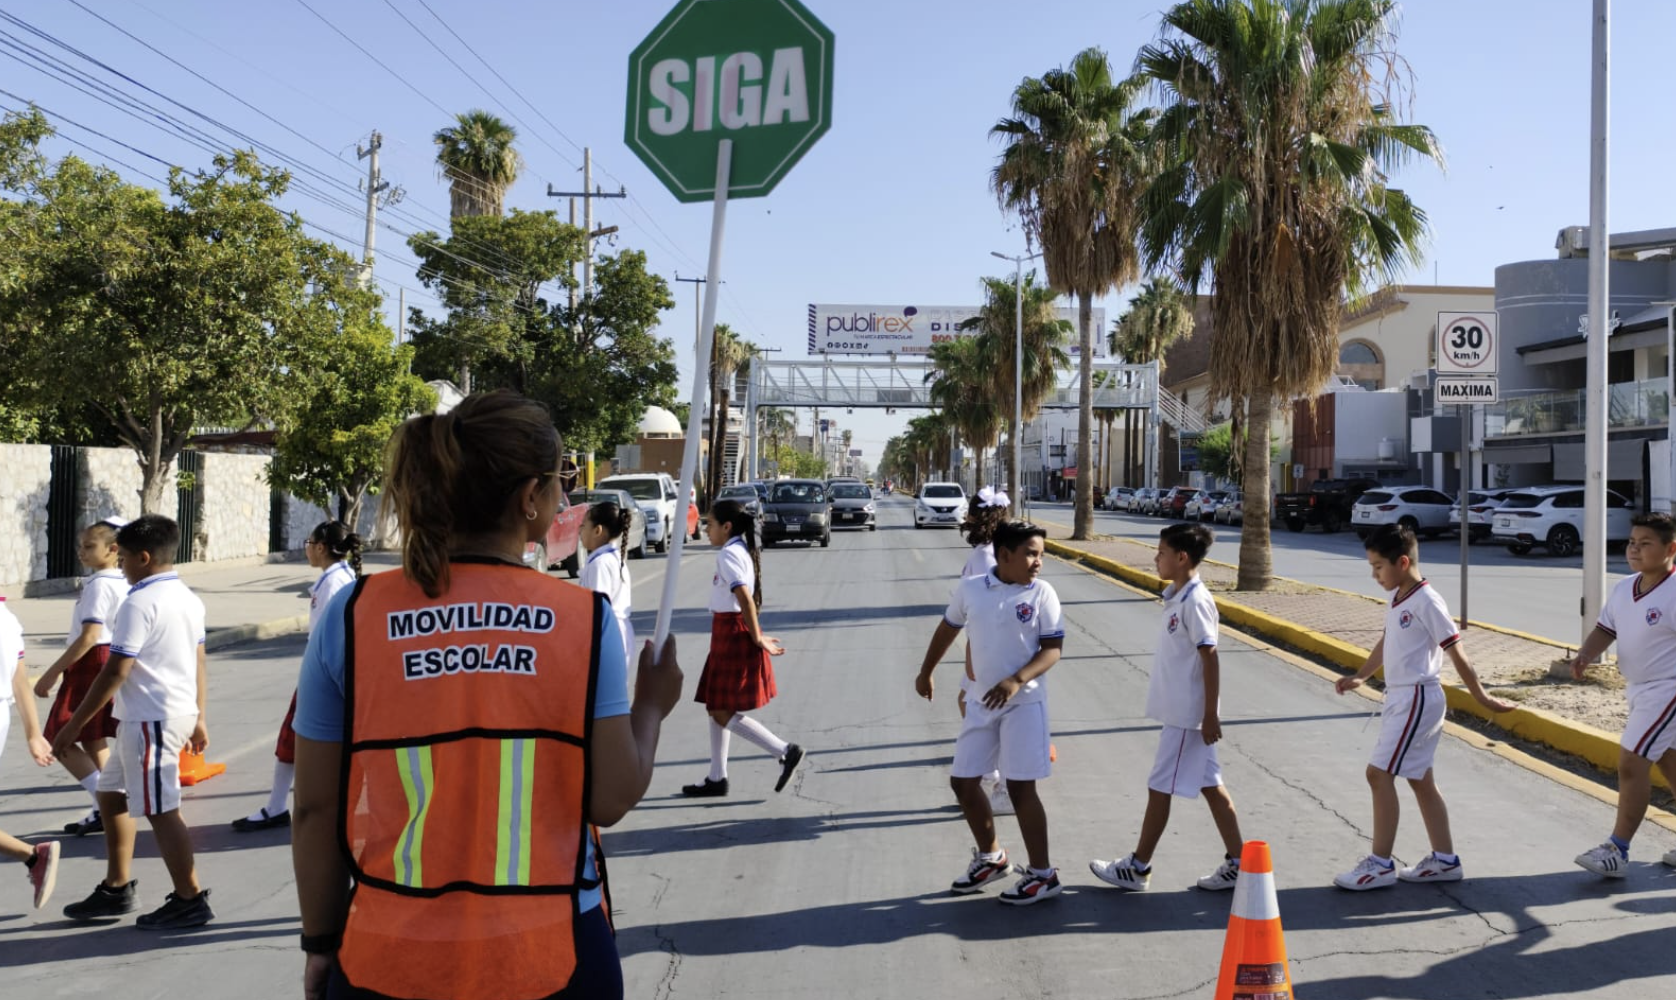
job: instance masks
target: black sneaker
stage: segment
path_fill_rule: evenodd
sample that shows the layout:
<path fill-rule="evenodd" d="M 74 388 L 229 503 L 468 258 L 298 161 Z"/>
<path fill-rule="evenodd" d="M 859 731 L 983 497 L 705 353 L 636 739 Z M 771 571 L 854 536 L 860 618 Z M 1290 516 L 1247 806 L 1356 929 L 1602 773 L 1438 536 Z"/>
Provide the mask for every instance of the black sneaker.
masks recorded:
<path fill-rule="evenodd" d="M 132 912 L 137 906 L 136 881 L 131 881 L 121 888 L 111 888 L 100 882 L 90 896 L 80 902 L 70 904 L 63 909 L 64 916 L 72 920 L 85 921 L 116 917 Z"/>
<path fill-rule="evenodd" d="M 259 831 L 281 827 L 286 827 L 290 825 L 291 819 L 288 809 L 270 816 L 265 807 L 260 810 L 260 818 L 242 817 L 233 821 L 231 827 L 233 831 L 242 833 Z"/>
<path fill-rule="evenodd" d="M 794 743 L 789 744 L 785 755 L 782 759 L 782 771 L 774 790 L 779 793 L 787 784 L 805 757 L 805 750 L 798 745 Z"/>
<path fill-rule="evenodd" d="M 136 925 L 139 929 L 154 930 L 168 930 L 192 928 L 204 925 L 215 918 L 208 901 L 209 889 L 202 889 L 198 895 L 191 899 L 184 899 L 173 893 L 168 894 L 166 901 L 160 908 L 137 918 Z"/>
<path fill-rule="evenodd" d="M 727 796 L 729 789 L 727 778 L 717 781 L 706 778 L 702 783 L 685 785 L 682 789 L 682 795 L 689 797 L 718 797 Z"/>
<path fill-rule="evenodd" d="M 104 828 L 99 810 L 95 809 L 82 819 L 67 824 L 62 828 L 65 834 L 79 837 L 90 834 L 103 832 Z"/>

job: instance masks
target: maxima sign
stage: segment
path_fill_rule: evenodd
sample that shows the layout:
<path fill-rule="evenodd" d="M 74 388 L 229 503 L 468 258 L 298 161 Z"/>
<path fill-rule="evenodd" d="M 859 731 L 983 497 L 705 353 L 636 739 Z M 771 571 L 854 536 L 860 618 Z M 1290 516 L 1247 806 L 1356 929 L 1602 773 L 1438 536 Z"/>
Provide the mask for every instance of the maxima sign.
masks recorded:
<path fill-rule="evenodd" d="M 811 305 L 809 309 L 808 347 L 811 354 L 902 355 L 926 355 L 933 344 L 969 335 L 959 327 L 980 313 L 981 306 Z M 1096 357 L 1109 355 L 1104 308 L 1092 308 Z M 1072 323 L 1072 332 L 1067 339 L 1068 354 L 1078 355 L 1077 310 L 1073 307 L 1058 308 L 1058 317 Z"/>

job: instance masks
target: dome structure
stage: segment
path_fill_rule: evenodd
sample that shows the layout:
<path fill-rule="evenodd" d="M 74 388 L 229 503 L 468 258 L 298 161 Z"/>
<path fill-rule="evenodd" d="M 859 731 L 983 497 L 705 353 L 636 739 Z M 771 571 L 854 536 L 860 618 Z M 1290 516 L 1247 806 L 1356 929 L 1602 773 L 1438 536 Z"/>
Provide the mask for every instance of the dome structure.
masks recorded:
<path fill-rule="evenodd" d="M 685 430 L 676 416 L 668 410 L 654 405 L 647 408 L 639 425 L 639 433 L 643 438 L 679 438 L 684 436 Z"/>

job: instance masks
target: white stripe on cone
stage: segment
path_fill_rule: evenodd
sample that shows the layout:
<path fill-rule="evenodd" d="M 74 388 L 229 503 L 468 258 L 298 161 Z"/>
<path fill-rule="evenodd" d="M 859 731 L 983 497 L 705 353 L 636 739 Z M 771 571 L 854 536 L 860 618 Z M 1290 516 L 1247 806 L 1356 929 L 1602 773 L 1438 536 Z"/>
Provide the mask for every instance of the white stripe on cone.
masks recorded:
<path fill-rule="evenodd" d="M 1243 919 L 1260 921 L 1273 920 L 1280 916 L 1272 872 L 1250 873 L 1242 871 L 1236 883 L 1231 915 Z"/>

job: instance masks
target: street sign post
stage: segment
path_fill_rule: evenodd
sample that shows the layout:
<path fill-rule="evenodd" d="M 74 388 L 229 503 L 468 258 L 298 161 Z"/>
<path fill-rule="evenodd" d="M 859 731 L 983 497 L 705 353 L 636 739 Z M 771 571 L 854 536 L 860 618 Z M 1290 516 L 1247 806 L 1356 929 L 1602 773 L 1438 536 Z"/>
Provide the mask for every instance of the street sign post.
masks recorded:
<path fill-rule="evenodd" d="M 758 197 L 766 195 L 831 125 L 834 37 L 798 0 L 681 0 L 630 54 L 625 141 L 680 202 L 713 201 L 712 228 L 701 323 L 680 481 L 694 484 L 698 457 L 699 427 L 709 376 L 728 197 Z M 685 535 L 674 533 L 652 646 L 660 653 L 670 629 Z M 691 504 L 694 490 L 688 490 L 682 504 Z M 684 510 L 674 523 L 685 524 Z"/>
<path fill-rule="evenodd" d="M 1438 313 L 1436 365 L 1439 375 L 1492 376 L 1498 373 L 1499 343 L 1499 315 L 1494 309 L 1477 312 L 1442 312 Z"/>
<path fill-rule="evenodd" d="M 1439 312 L 1437 321 L 1436 362 L 1437 378 L 1434 385 L 1434 401 L 1437 406 L 1459 405 L 1462 436 L 1459 474 L 1460 482 L 1461 599 L 1460 625 L 1463 630 L 1467 627 L 1468 544 L 1470 540 L 1471 426 L 1475 413 L 1471 408 L 1475 404 L 1498 402 L 1499 314 L 1494 309 L 1475 312 Z"/>
<path fill-rule="evenodd" d="M 1434 386 L 1435 400 L 1438 405 L 1459 404 L 1480 404 L 1495 403 L 1499 401 L 1499 379 L 1495 376 L 1484 377 L 1470 376 L 1449 376 L 1440 374 Z"/>

